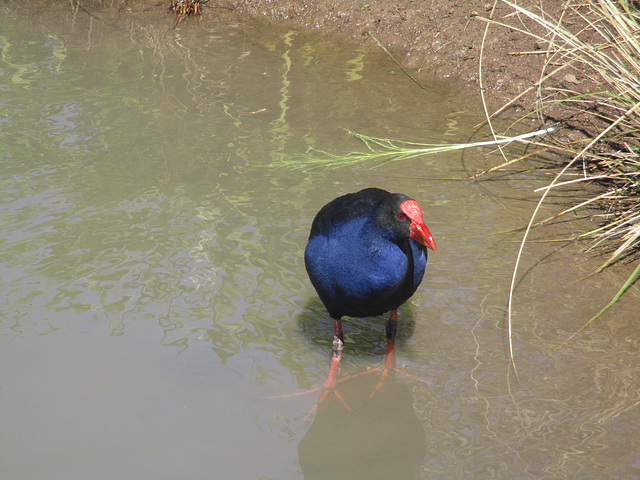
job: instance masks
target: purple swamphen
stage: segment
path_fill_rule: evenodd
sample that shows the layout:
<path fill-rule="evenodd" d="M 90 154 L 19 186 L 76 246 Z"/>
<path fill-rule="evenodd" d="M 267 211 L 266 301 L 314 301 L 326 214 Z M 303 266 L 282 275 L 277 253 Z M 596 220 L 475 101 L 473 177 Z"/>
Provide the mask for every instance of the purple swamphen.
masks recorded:
<path fill-rule="evenodd" d="M 312 283 L 334 322 L 333 361 L 329 377 L 334 377 L 344 344 L 341 320 L 342 316 L 360 317 L 377 316 L 391 310 L 391 316 L 387 325 L 387 364 L 391 362 L 397 324 L 397 309 L 413 295 L 422 280 L 426 266 L 427 256 L 426 248 L 437 250 L 432 236 L 424 223 L 421 209 L 417 202 L 405 195 L 376 188 L 368 188 L 355 193 L 340 196 L 323 207 L 314 219 L 305 251 L 305 266 Z"/>

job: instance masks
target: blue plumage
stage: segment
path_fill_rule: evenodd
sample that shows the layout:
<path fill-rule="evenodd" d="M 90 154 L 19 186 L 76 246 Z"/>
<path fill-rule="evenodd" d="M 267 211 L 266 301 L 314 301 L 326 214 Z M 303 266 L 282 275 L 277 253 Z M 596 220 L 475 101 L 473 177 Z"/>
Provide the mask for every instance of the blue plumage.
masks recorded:
<path fill-rule="evenodd" d="M 422 214 L 417 202 L 402 194 L 392 194 L 381 189 L 369 188 L 356 193 L 341 196 L 323 207 L 314 219 L 305 252 L 305 264 L 311 281 L 332 318 L 339 320 L 343 316 L 363 317 L 380 315 L 387 311 L 394 311 L 413 295 L 423 278 L 427 259 L 425 246 L 435 250 L 435 244 L 422 219 Z"/>

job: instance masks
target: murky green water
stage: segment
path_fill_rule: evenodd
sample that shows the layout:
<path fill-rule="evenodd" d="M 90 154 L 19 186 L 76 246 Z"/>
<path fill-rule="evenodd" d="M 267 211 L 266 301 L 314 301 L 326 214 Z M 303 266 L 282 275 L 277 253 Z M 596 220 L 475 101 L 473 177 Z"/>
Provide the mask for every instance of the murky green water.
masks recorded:
<path fill-rule="evenodd" d="M 168 18 L 156 15 L 152 26 L 123 17 L 94 18 L 64 11 L 57 13 L 5 14 L 0 21 L 0 442 L 1 478 L 223 478 L 228 479 L 371 478 L 640 478 L 640 380 L 637 288 L 583 335 L 556 353 L 551 350 L 609 301 L 625 277 L 616 270 L 585 279 L 599 262 L 562 242 L 533 243 L 526 249 L 514 306 L 514 342 L 520 385 L 508 371 L 503 334 L 508 287 L 520 233 L 512 231 L 525 224 L 546 178 L 534 172 L 475 183 L 463 179 L 502 160 L 486 151 L 445 154 L 375 168 L 364 164 L 330 171 L 275 168 L 283 158 L 303 154 L 311 147 L 338 153 L 364 148 L 343 129 L 374 135 L 427 142 L 465 142 L 482 118 L 479 106 L 453 85 L 432 83 L 425 94 L 387 58 L 314 38 L 227 18 L 187 24 L 167 33 Z M 339 389 L 352 411 L 331 395 L 314 410 L 321 392 L 283 396 L 322 386 L 330 361 L 331 323 L 307 280 L 301 256 L 312 218 L 320 207 L 335 196 L 372 185 L 409 194 L 420 201 L 439 248 L 430 258 L 425 282 L 402 313 L 396 362 L 409 376 L 390 374 L 377 395 L 368 398 L 381 372 L 356 375 L 382 365 L 385 318 L 349 321 Z M 580 227 L 571 223 L 534 232 L 537 239 L 568 237 Z"/>

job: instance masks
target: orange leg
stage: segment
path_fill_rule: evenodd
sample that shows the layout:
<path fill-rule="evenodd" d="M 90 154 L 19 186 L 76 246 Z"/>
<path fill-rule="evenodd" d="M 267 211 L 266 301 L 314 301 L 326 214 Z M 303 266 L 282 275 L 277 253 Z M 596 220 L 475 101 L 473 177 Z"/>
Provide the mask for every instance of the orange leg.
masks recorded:
<path fill-rule="evenodd" d="M 368 398 L 372 398 L 382 386 L 385 379 L 391 369 L 395 370 L 394 361 L 395 357 L 394 356 L 395 340 L 397 329 L 397 310 L 392 310 L 391 315 L 387 324 L 386 329 L 387 342 L 386 349 L 384 368 L 379 380 Z"/>
<path fill-rule="evenodd" d="M 337 389 L 335 388 L 339 382 L 337 378 L 337 371 L 341 358 L 341 352 L 337 353 L 334 348 L 330 369 L 324 384 L 324 390 L 318 400 L 318 406 L 323 401 L 329 393 L 333 393 L 338 399 L 345 409 L 352 411 L 352 410 Z"/>
<path fill-rule="evenodd" d="M 341 319 L 334 319 L 334 330 L 333 351 L 330 368 L 324 384 L 321 386 L 307 391 L 270 397 L 267 398 L 283 398 L 303 395 L 309 393 L 321 391 L 322 392 L 315 407 L 311 410 L 310 414 L 316 411 L 318 404 L 322 403 L 328 395 L 334 394 L 346 410 L 353 411 L 337 389 L 337 387 L 340 383 L 351 379 L 361 375 L 370 374 L 380 370 L 381 367 L 371 369 L 365 372 L 359 373 L 342 378 L 338 378 L 338 369 L 341 359 L 344 346 L 342 326 Z M 386 327 L 386 333 L 387 339 L 385 359 L 382 373 L 379 379 L 369 397 L 372 398 L 382 386 L 388 374 L 391 370 L 404 376 L 426 384 L 432 384 L 430 382 L 406 373 L 396 368 L 394 351 L 398 317 L 397 310 L 393 310 Z"/>
<path fill-rule="evenodd" d="M 312 389 L 305 392 L 301 392 L 279 396 L 269 397 L 267 398 L 282 398 L 301 395 L 307 393 L 322 391 L 317 403 L 319 404 L 324 401 L 327 396 L 331 393 L 335 395 L 344 407 L 346 409 L 350 411 L 352 410 L 341 395 L 336 389 L 337 384 L 349 378 L 338 379 L 338 368 L 341 360 L 344 347 L 344 340 L 341 319 L 333 319 L 334 325 L 334 337 L 332 347 L 332 357 L 329 371 L 323 386 Z M 317 409 L 317 405 L 312 410 L 311 414 Z"/>

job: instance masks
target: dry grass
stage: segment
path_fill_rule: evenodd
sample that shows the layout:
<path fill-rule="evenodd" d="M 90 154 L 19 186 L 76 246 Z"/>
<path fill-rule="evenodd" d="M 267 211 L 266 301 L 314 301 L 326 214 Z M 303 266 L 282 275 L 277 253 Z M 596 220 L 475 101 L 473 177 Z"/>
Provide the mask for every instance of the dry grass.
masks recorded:
<path fill-rule="evenodd" d="M 590 249 L 598 248 L 607 256 L 599 270 L 621 260 L 637 261 L 640 244 L 640 14 L 629 0 L 566 0 L 560 18 L 552 18 L 540 7 L 527 9 L 510 0 L 500 0 L 510 7 L 519 20 L 519 27 L 488 18 L 485 38 L 490 28 L 496 26 L 514 29 L 533 38 L 545 51 L 545 65 L 540 75 L 540 80 L 523 95 L 536 91 L 537 105 L 531 113 L 537 115 L 543 125 L 547 122 L 546 112 L 561 105 L 564 109 L 583 121 L 587 135 L 581 149 L 574 149 L 570 142 L 559 140 L 543 146 L 547 149 L 556 149 L 565 155 L 570 151 L 567 162 L 544 191 L 523 238 L 513 274 L 509 297 L 508 320 L 510 354 L 514 357 L 511 342 L 511 308 L 519 261 L 529 233 L 541 204 L 545 201 L 549 192 L 567 185 L 567 174 L 581 173 L 581 179 L 570 182 L 600 183 L 606 190 L 598 200 L 602 208 L 596 216 L 602 220 L 599 228 L 583 233 L 580 237 L 591 238 Z M 557 86 L 577 75 L 586 78 L 594 87 L 593 91 L 574 91 Z M 585 326 L 599 316 L 633 284 L 640 274 L 640 263 L 609 305 L 587 322 Z M 506 107 L 487 117 L 492 128 L 491 119 Z M 571 211 L 575 206 L 555 216 Z"/>

